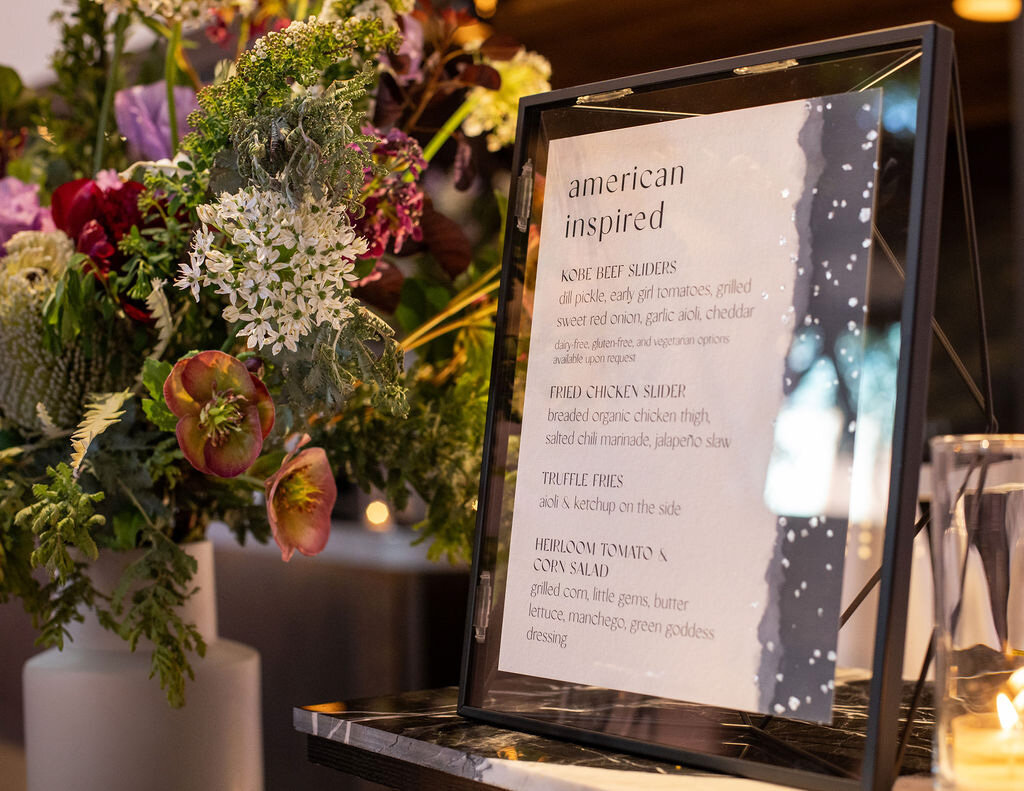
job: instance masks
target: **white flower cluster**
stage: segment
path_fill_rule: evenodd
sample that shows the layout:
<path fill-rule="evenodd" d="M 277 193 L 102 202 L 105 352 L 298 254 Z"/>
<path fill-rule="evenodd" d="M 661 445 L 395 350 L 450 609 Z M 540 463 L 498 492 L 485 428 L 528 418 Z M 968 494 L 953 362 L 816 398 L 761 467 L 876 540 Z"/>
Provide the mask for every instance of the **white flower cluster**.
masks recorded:
<path fill-rule="evenodd" d="M 102 4 L 107 12 L 126 13 L 136 10 L 145 17 L 157 17 L 169 21 L 181 20 L 190 28 L 206 21 L 207 12 L 230 5 L 231 0 L 95 0 L 95 2 Z"/>
<path fill-rule="evenodd" d="M 511 60 L 503 61 L 484 60 L 500 73 L 501 84 L 497 91 L 479 87 L 474 88 L 466 99 L 476 101 L 473 109 L 462 124 L 462 128 L 466 135 L 473 137 L 488 133 L 487 146 L 490 151 L 497 151 L 514 141 L 520 97 L 550 91 L 551 66 L 547 59 L 537 53 L 520 49 Z"/>
<path fill-rule="evenodd" d="M 264 60 L 270 55 L 270 43 L 279 44 L 283 47 L 296 48 L 301 49 L 306 43 L 306 39 L 314 32 L 312 28 L 323 27 L 334 27 L 334 38 L 338 41 L 344 41 L 346 33 L 343 25 L 333 22 L 324 22 L 311 15 L 306 21 L 298 20 L 292 21 L 287 27 L 281 30 L 272 30 L 256 40 L 251 47 L 250 54 L 253 59 Z"/>
<path fill-rule="evenodd" d="M 325 22 L 343 21 L 347 18 L 359 19 L 366 18 L 380 18 L 388 29 L 398 28 L 398 16 L 412 12 L 415 5 L 414 0 L 360 0 L 354 3 L 350 0 L 328 0 L 324 5 L 319 16 L 320 21 Z"/>
<path fill-rule="evenodd" d="M 355 280 L 354 260 L 368 249 L 366 240 L 356 236 L 344 207 L 320 207 L 307 200 L 297 209 L 291 207 L 280 193 L 249 187 L 234 194 L 222 193 L 217 203 L 200 206 L 197 211 L 203 226 L 195 233 L 189 262 L 181 264 L 177 287 L 190 290 L 198 302 L 200 287 L 210 285 L 229 300 L 221 315 L 228 323 L 245 322 L 238 335 L 247 338 L 249 349 L 270 346 L 274 355 L 284 348 L 296 352 L 298 340 L 317 326 L 327 323 L 338 331 L 351 315 L 350 282 Z M 215 230 L 224 236 L 220 244 Z"/>

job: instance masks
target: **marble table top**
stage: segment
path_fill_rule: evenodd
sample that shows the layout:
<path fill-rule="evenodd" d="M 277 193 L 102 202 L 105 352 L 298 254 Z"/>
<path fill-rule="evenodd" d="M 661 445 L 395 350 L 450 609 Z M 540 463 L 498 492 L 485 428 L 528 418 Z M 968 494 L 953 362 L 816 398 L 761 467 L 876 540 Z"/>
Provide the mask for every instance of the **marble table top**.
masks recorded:
<path fill-rule="evenodd" d="M 293 712 L 294 728 L 305 734 L 463 779 L 499 789 L 559 791 L 629 791 L 634 788 L 661 791 L 778 791 L 784 787 L 771 783 L 711 773 L 660 761 L 496 727 L 463 718 L 456 713 L 457 688 L 451 687 L 385 697 L 296 707 Z M 933 786 L 930 777 L 902 777 L 895 787 L 900 791 L 923 791 Z"/>

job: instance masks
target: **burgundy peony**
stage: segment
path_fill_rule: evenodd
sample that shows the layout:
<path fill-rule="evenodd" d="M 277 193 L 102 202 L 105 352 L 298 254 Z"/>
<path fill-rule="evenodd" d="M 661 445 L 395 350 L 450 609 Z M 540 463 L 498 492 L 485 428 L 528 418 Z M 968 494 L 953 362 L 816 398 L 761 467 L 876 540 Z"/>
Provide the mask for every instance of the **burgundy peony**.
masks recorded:
<path fill-rule="evenodd" d="M 110 174 L 104 173 L 95 180 L 82 178 L 63 184 L 53 192 L 51 206 L 53 220 L 57 228 L 65 232 L 75 242 L 76 250 L 89 256 L 95 265 L 93 271 L 99 279 L 105 279 L 111 270 L 119 270 L 124 261 L 117 247 L 118 241 L 134 226 L 144 227 L 143 219 L 137 200 L 145 188 L 140 182 L 111 179 Z"/>

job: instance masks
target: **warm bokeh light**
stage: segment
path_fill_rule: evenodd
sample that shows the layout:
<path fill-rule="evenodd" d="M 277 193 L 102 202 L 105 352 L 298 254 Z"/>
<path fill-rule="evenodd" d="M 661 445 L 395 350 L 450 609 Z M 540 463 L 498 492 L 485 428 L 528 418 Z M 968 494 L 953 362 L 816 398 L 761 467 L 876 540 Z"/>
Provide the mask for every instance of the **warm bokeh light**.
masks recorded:
<path fill-rule="evenodd" d="M 1008 730 L 1017 726 L 1021 725 L 1020 717 L 1014 705 L 1011 701 L 1008 696 L 1003 693 L 998 693 L 996 700 L 998 717 L 1001 725 L 1004 730 Z"/>
<path fill-rule="evenodd" d="M 368 504 L 365 510 L 365 516 L 368 529 L 378 532 L 385 532 L 391 528 L 391 513 L 387 504 L 379 500 L 374 500 Z"/>
<path fill-rule="evenodd" d="M 954 0 L 953 7 L 955 13 L 966 19 L 982 22 L 1008 22 L 1017 18 L 1021 11 L 1021 0 Z"/>
<path fill-rule="evenodd" d="M 497 0 L 474 0 L 475 9 L 478 15 L 482 18 L 489 18 L 495 14 L 497 4 Z"/>

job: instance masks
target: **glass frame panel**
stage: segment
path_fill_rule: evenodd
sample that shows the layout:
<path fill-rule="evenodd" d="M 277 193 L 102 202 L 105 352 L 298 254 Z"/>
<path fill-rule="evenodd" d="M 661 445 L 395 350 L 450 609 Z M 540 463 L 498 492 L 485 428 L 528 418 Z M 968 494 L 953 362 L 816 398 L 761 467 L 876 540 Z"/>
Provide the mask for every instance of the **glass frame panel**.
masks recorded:
<path fill-rule="evenodd" d="M 952 71 L 952 34 L 947 28 L 927 23 L 669 70 L 528 97 L 521 101 L 507 223 L 473 571 L 459 699 L 460 714 L 492 723 L 809 789 L 878 789 L 892 786 L 897 752 L 907 594 L 916 509 L 917 473 L 921 457 L 949 95 Z M 882 470 L 884 498 L 875 504 L 881 524 L 871 566 L 880 568 L 877 611 L 870 613 L 873 641 L 859 677 L 838 677 L 833 721 L 823 725 L 509 673 L 497 670 L 516 462 L 508 444 L 519 430 L 529 345 L 529 315 L 536 264 L 536 236 L 531 244 L 530 225 L 539 221 L 538 176 L 546 172 L 548 143 L 562 137 L 881 87 L 884 95 L 878 197 L 873 218 L 866 332 L 890 352 L 889 384 L 893 399 L 882 404 L 883 456 L 869 461 Z M 928 743 L 919 739 L 906 751 L 910 770 L 928 770 Z M 851 467 L 869 451 L 848 448 Z M 859 587 L 848 562 L 843 585 Z"/>

